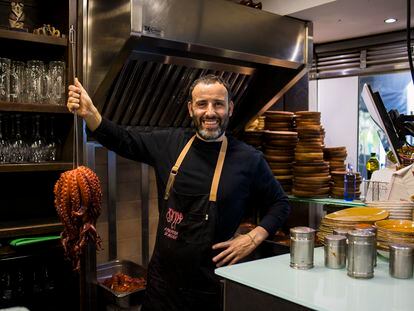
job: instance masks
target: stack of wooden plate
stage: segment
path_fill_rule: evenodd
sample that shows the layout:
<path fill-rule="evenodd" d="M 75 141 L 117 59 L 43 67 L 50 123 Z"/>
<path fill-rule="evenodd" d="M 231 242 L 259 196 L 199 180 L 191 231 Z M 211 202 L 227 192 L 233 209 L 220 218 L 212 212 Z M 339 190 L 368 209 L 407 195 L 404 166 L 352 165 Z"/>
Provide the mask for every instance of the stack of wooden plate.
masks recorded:
<path fill-rule="evenodd" d="M 346 170 L 345 161 L 347 156 L 347 152 L 346 147 L 328 147 L 330 148 L 325 148 L 323 149 L 324 155 L 324 159 L 329 162 L 330 170 L 331 171 L 344 171 Z"/>
<path fill-rule="evenodd" d="M 346 173 L 346 171 L 332 171 L 330 172 L 331 176 L 331 194 L 330 192 L 331 197 L 341 199 L 345 198 L 344 197 L 344 180 Z M 358 172 L 353 172 L 356 176 L 355 193 L 355 199 L 359 199 L 359 198 L 361 194 L 360 187 L 362 179 L 360 173 Z"/>
<path fill-rule="evenodd" d="M 297 133 L 288 131 L 264 131 L 264 154 L 275 177 L 279 181 L 286 193 L 290 194 L 292 190 L 292 181 L 293 177 L 292 168 L 292 162 L 294 158 L 294 152 L 297 141 Z"/>
<path fill-rule="evenodd" d="M 397 220 L 394 219 L 390 220 L 383 220 L 375 222 L 375 226 L 377 227 L 377 249 L 379 253 L 387 257 L 389 250 L 388 248 L 390 244 L 402 244 L 414 247 L 414 222 L 409 220 Z"/>
<path fill-rule="evenodd" d="M 265 113 L 265 129 L 273 131 L 293 131 L 293 122 L 294 114 L 293 112 L 283 111 L 268 111 L 266 112 Z"/>
<path fill-rule="evenodd" d="M 295 196 L 308 197 L 327 197 L 330 189 L 329 163 L 324 161 L 323 154 L 323 132 L 320 123 L 320 112 L 314 112 L 305 111 L 301 112 L 296 112 L 296 128 L 298 132 L 299 141 L 295 150 L 294 177 L 294 183 L 292 192 Z"/>
<path fill-rule="evenodd" d="M 243 134 L 242 139 L 244 142 L 256 148 L 261 150 L 262 147 L 263 131 L 250 130 L 246 130 Z"/>
<path fill-rule="evenodd" d="M 414 220 L 413 219 L 414 202 L 400 201 L 372 201 L 374 202 L 369 202 L 368 201 L 367 206 L 375 208 L 378 208 L 389 211 L 389 219 Z"/>
<path fill-rule="evenodd" d="M 386 219 L 389 215 L 387 211 L 375 208 L 363 207 L 356 207 L 352 208 L 345 209 L 326 215 L 322 220 L 319 228 L 317 234 L 319 241 L 323 243 L 325 236 L 332 234 L 334 229 L 338 229 L 353 230 L 356 225 L 365 224 L 373 224 L 378 221 Z"/>

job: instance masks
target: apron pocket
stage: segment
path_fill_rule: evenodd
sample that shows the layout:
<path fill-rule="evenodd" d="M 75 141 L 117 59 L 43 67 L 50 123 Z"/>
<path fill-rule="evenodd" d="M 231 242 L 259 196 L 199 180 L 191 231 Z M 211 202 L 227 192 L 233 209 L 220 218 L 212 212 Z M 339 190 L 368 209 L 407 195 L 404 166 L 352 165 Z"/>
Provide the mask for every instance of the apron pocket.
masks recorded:
<path fill-rule="evenodd" d="M 179 237 L 181 240 L 191 244 L 200 244 L 211 243 L 212 239 L 211 233 L 211 229 L 209 225 L 209 220 L 206 220 L 206 214 L 194 213 L 188 213 L 185 220 L 180 224 L 179 229 L 180 232 Z"/>

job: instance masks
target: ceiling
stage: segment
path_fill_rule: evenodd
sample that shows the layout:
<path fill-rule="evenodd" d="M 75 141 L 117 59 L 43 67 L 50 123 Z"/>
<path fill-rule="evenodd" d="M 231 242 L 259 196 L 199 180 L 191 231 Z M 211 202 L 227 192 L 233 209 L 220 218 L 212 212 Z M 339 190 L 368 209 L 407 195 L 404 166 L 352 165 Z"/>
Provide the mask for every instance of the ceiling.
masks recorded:
<path fill-rule="evenodd" d="M 282 15 L 286 15 L 313 22 L 314 43 L 323 43 L 358 37 L 388 32 L 405 29 L 406 25 L 406 0 L 300 0 L 261 0 L 264 10 Z M 398 19 L 397 23 L 389 24 L 384 23 L 385 18 L 393 17 Z M 414 25 L 414 14 L 411 13 L 411 24 Z M 411 12 L 414 10 L 414 3 L 411 3 L 412 8 Z"/>

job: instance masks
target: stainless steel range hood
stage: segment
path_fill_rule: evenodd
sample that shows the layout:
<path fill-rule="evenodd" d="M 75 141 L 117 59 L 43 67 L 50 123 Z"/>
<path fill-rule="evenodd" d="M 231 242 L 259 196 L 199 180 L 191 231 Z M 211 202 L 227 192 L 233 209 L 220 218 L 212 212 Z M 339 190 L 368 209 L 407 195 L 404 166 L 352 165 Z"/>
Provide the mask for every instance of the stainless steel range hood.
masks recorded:
<path fill-rule="evenodd" d="M 207 73 L 219 74 L 230 83 L 236 108 L 230 124 L 232 130 L 242 129 L 247 122 L 270 106 L 305 73 L 309 58 L 311 40 L 309 24 L 302 21 L 276 15 L 223 0 L 89 0 L 88 4 L 86 72 L 87 85 L 98 108 L 104 116 L 120 124 L 160 127 L 188 127 L 190 123 L 186 109 L 189 87 L 196 78 Z"/>

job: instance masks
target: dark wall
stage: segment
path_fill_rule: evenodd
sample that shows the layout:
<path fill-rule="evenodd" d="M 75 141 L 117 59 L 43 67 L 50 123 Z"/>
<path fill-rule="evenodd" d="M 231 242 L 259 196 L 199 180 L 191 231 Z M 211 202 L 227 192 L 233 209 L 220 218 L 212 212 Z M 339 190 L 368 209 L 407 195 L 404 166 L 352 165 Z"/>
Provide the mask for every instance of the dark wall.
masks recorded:
<path fill-rule="evenodd" d="M 308 96 L 309 90 L 309 78 L 307 73 L 274 105 L 268 110 L 281 111 L 293 111 L 291 112 L 300 111 L 304 111 L 308 110 L 309 104 L 309 100 Z"/>

